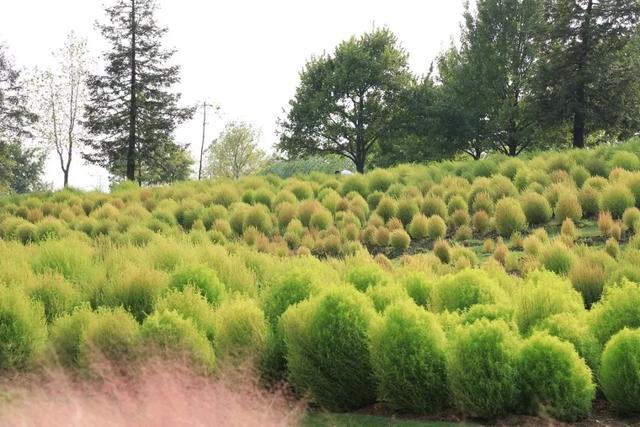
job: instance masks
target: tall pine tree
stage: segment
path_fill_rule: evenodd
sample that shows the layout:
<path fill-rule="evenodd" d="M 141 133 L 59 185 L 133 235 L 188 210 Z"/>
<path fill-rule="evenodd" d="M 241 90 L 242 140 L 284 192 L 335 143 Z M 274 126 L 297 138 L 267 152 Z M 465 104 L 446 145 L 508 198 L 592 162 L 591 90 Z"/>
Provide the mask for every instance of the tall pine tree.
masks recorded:
<path fill-rule="evenodd" d="M 536 98 L 541 116 L 547 118 L 547 124 L 568 125 L 572 130 L 573 147 L 584 148 L 586 135 L 593 130 L 611 130 L 624 118 L 626 105 L 619 100 L 630 91 L 638 78 L 632 74 L 637 73 L 621 55 L 636 30 L 640 16 L 640 5 L 637 0 L 545 0 L 544 11 L 544 23 L 540 36 L 543 51 L 538 65 Z"/>
<path fill-rule="evenodd" d="M 176 126 L 193 115 L 194 109 L 179 107 L 180 95 L 170 91 L 171 86 L 179 82 L 179 66 L 168 64 L 176 50 L 161 48 L 161 39 L 168 29 L 159 27 L 154 17 L 157 5 L 155 0 L 116 0 L 116 4 L 106 8 L 108 23 L 97 26 L 112 48 L 104 54 L 106 65 L 104 75 L 90 75 L 88 82 L 90 100 L 86 108 L 86 122 L 89 132 L 95 137 L 86 142 L 92 150 L 83 155 L 88 161 L 106 167 L 113 176 L 137 181 L 141 184 L 154 184 L 188 177 L 191 164 L 186 148 L 176 143 L 173 137 Z"/>

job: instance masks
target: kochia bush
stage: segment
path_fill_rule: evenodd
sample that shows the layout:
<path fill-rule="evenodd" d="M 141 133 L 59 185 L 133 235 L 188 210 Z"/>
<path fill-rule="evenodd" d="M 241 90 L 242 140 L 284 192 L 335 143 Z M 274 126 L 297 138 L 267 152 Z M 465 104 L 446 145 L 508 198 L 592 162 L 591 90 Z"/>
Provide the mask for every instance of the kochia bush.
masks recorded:
<path fill-rule="evenodd" d="M 487 273 L 481 270 L 465 270 L 453 275 L 449 275 L 442 278 L 433 289 L 431 295 L 431 308 L 435 311 L 460 311 L 465 310 L 476 304 L 487 304 L 503 302 L 507 299 L 505 292 L 501 289 L 498 283 L 487 275 Z"/>
<path fill-rule="evenodd" d="M 501 236 L 510 237 L 514 232 L 521 231 L 526 227 L 526 217 L 519 202 L 515 199 L 511 198 L 504 198 L 497 203 L 495 211 L 495 223 L 496 229 Z"/>
<path fill-rule="evenodd" d="M 203 265 L 186 265 L 176 269 L 170 277 L 169 283 L 169 287 L 173 289 L 181 290 L 190 285 L 198 289 L 214 307 L 218 306 L 226 297 L 225 287 L 220 281 L 215 271 Z"/>
<path fill-rule="evenodd" d="M 238 299 L 222 304 L 215 313 L 215 351 L 220 361 L 235 363 L 244 361 L 258 357 L 265 349 L 268 331 L 268 325 L 263 312 L 255 300 L 247 299 Z"/>
<path fill-rule="evenodd" d="M 602 193 L 600 207 L 601 210 L 611 212 L 612 216 L 617 219 L 621 218 L 625 210 L 635 206 L 636 201 L 632 192 L 625 186 L 621 184 L 611 184 L 604 189 Z"/>
<path fill-rule="evenodd" d="M 537 334 L 524 341 L 517 357 L 517 367 L 519 378 L 520 390 L 522 394 L 524 407 L 531 413 L 535 415 L 550 415 L 556 418 L 567 421 L 574 421 L 586 417 L 590 412 L 595 393 L 595 386 L 592 380 L 591 372 L 583 360 L 578 355 L 571 344 L 563 341 L 556 337 L 545 334 Z"/>
<path fill-rule="evenodd" d="M 605 396 L 617 411 L 627 414 L 640 413 L 640 329 L 625 329 L 624 329 L 613 336 L 608 342 L 603 353 L 600 374 L 600 380 Z"/>
<path fill-rule="evenodd" d="M 38 358 L 44 348 L 47 333 L 45 324 L 44 311 L 41 303 L 33 301 L 21 290 L 16 288 L 8 288 L 0 285 L 0 370 L 20 369 L 28 367 Z"/>
<path fill-rule="evenodd" d="M 378 384 L 378 394 L 379 400 L 387 402 L 394 408 L 415 413 L 432 413 L 445 407 L 449 400 L 446 373 L 446 339 L 436 317 L 422 309 L 409 300 L 392 304 L 385 312 L 382 320 L 374 323 L 371 333 L 371 360 Z"/>
<path fill-rule="evenodd" d="M 467 326 L 459 327 L 451 337 L 447 371 L 454 403 L 458 408 L 483 418 L 492 418 L 512 410 L 518 403 L 518 375 L 516 363 L 517 351 L 517 338 L 505 322 L 482 319 Z"/>
<path fill-rule="evenodd" d="M 590 322 L 593 333 L 602 345 L 603 345 L 616 333 L 626 327 L 631 328 L 640 328 L 640 285 L 626 281 L 618 287 L 610 287 L 604 294 L 602 299 L 592 307 L 590 314 Z"/>
<path fill-rule="evenodd" d="M 313 401 L 329 410 L 340 411 L 354 410 L 373 403 L 376 397 L 375 382 L 370 360 L 368 337 L 368 332 L 372 321 L 376 315 L 367 297 L 352 289 L 344 287 L 331 289 L 311 299 L 289 308 L 282 317 L 287 354 L 289 378 L 293 385 L 303 391 L 308 392 Z"/>

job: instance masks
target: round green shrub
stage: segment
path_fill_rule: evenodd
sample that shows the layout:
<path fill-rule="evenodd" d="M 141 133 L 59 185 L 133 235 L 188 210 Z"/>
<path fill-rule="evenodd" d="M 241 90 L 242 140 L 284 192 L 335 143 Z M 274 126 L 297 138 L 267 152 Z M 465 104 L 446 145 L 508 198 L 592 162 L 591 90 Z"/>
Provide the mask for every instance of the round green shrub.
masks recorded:
<path fill-rule="evenodd" d="M 130 313 L 121 308 L 109 309 L 101 308 L 93 314 L 81 333 L 78 350 L 78 361 L 81 368 L 90 368 L 93 362 L 102 363 L 106 361 L 116 366 L 128 364 L 135 359 L 140 344 L 139 325 Z"/>
<path fill-rule="evenodd" d="M 640 209 L 636 208 L 637 207 L 633 207 L 625 210 L 624 215 L 623 213 L 622 219 L 624 226 L 628 229 L 633 230 L 637 232 L 640 224 Z"/>
<path fill-rule="evenodd" d="M 308 392 L 314 402 L 330 410 L 343 411 L 358 409 L 376 401 L 376 386 L 370 359 L 368 336 L 371 323 L 376 314 L 367 297 L 353 289 L 342 287 L 330 289 L 319 295 L 289 308 L 282 317 L 290 382 L 301 391 Z"/>
<path fill-rule="evenodd" d="M 155 302 L 167 285 L 166 273 L 147 268 L 139 267 L 128 267 L 120 274 L 116 276 L 104 287 L 101 301 L 105 306 L 114 307 L 122 306 L 135 317 L 137 321 L 141 322 L 144 318 L 154 310 Z"/>
<path fill-rule="evenodd" d="M 536 325 L 552 315 L 560 313 L 580 313 L 584 311 L 584 305 L 581 295 L 574 289 L 569 281 L 561 278 L 551 272 L 535 271 L 530 273 L 525 282 L 515 295 L 514 302 L 514 319 L 521 334 L 525 336 L 530 334 Z"/>
<path fill-rule="evenodd" d="M 355 174 L 344 178 L 340 191 L 343 196 L 347 195 L 352 192 L 355 192 L 359 194 L 363 197 L 367 197 L 369 190 L 367 179 L 363 176 L 359 174 Z"/>
<path fill-rule="evenodd" d="M 63 315 L 55 320 L 50 330 L 50 340 L 58 361 L 64 366 L 69 367 L 77 367 L 80 362 L 80 348 L 84 336 L 84 332 L 95 316 L 95 313 L 85 306 L 81 306 L 69 314 Z"/>
<path fill-rule="evenodd" d="M 31 299 L 38 301 L 43 305 L 45 316 L 47 323 L 52 323 L 54 320 L 62 315 L 69 313 L 80 304 L 82 297 L 81 292 L 71 283 L 58 274 L 46 274 L 42 276 L 38 276 L 35 282 L 26 287 L 26 292 Z"/>
<path fill-rule="evenodd" d="M 26 245 L 27 244 L 37 241 L 37 231 L 36 226 L 29 222 L 24 222 L 16 227 L 15 234 L 17 239 L 22 243 Z"/>
<path fill-rule="evenodd" d="M 585 186 L 578 194 L 579 201 L 585 217 L 592 217 L 596 215 L 599 211 L 599 207 L 600 193 L 598 189 L 591 187 Z"/>
<path fill-rule="evenodd" d="M 413 218 L 408 228 L 409 233 L 412 238 L 417 240 L 424 239 L 428 237 L 428 218 L 424 214 L 418 213 Z"/>
<path fill-rule="evenodd" d="M 467 309 L 476 304 L 491 304 L 505 301 L 506 295 L 497 282 L 490 277 L 487 273 L 481 270 L 472 270 L 464 270 L 455 274 L 442 277 L 433 288 L 431 294 L 431 307 L 434 311 L 439 312 L 446 310 L 451 311 L 462 311 Z"/>
<path fill-rule="evenodd" d="M 570 271 L 574 263 L 575 257 L 572 251 L 559 241 L 557 241 L 543 247 L 539 255 L 539 261 L 544 267 L 546 269 L 557 274 L 563 275 L 567 275 Z"/>
<path fill-rule="evenodd" d="M 596 338 L 590 330 L 586 320 L 587 314 L 579 315 L 575 313 L 566 312 L 553 315 L 538 323 L 534 329 L 537 331 L 542 331 L 547 333 L 572 344 L 580 357 L 584 359 L 593 372 L 596 372 L 599 368 L 601 348 Z"/>
<path fill-rule="evenodd" d="M 244 214 L 242 229 L 244 231 L 251 227 L 253 227 L 263 234 L 270 235 L 273 229 L 273 224 L 269 210 L 264 205 L 258 204 L 260 205 L 255 205 L 246 210 Z"/>
<path fill-rule="evenodd" d="M 268 325 L 263 312 L 256 301 L 251 299 L 238 299 L 226 302 L 219 307 L 215 314 L 215 351 L 220 361 L 236 363 L 257 357 L 265 350 L 268 331 Z"/>
<path fill-rule="evenodd" d="M 510 237 L 513 233 L 524 230 L 526 226 L 526 217 L 519 202 L 513 198 L 503 198 L 497 203 L 495 211 L 495 227 L 499 234 L 505 237 Z"/>
<path fill-rule="evenodd" d="M 386 170 L 382 169 L 377 169 L 367 174 L 369 186 L 370 191 L 378 191 L 385 192 L 393 183 L 394 179 L 392 174 Z"/>
<path fill-rule="evenodd" d="M 9 370 L 26 368 L 33 364 L 40 355 L 44 347 L 47 333 L 43 307 L 41 303 L 32 300 L 21 290 L 17 288 L 10 288 L 0 285 L 0 370 Z"/>
<path fill-rule="evenodd" d="M 169 288 L 181 290 L 190 285 L 198 289 L 203 296 L 205 296 L 209 303 L 216 307 L 225 299 L 226 293 L 225 288 L 219 279 L 215 271 L 203 265 L 187 265 L 176 268 L 171 275 L 169 281 Z"/>
<path fill-rule="evenodd" d="M 540 194 L 533 192 L 526 192 L 521 199 L 521 205 L 528 223 L 532 225 L 544 224 L 550 221 L 553 214 L 553 212 L 549 203 L 545 197 Z"/>
<path fill-rule="evenodd" d="M 506 413 L 514 408 L 518 401 L 518 373 L 516 365 L 518 339 L 505 322 L 482 319 L 469 325 L 458 328 L 452 335 L 449 350 L 447 370 L 450 387 L 454 402 L 457 408 L 483 418 L 492 418 Z"/>
<path fill-rule="evenodd" d="M 300 268 L 294 268 L 286 272 L 280 277 L 269 287 L 264 291 L 262 308 L 268 321 L 274 326 L 276 325 L 282 315 L 289 306 L 296 304 L 310 297 L 312 293 L 316 290 L 318 286 L 314 277 L 308 270 Z"/>
<path fill-rule="evenodd" d="M 584 183 L 590 176 L 590 174 L 588 170 L 582 166 L 575 166 L 571 169 L 570 174 L 574 182 L 578 188 L 582 187 Z"/>
<path fill-rule="evenodd" d="M 390 243 L 393 248 L 400 250 L 406 250 L 409 246 L 411 242 L 411 239 L 408 233 L 402 229 L 396 229 L 391 232 L 390 237 Z"/>
<path fill-rule="evenodd" d="M 607 288 L 601 300 L 592 307 L 590 314 L 590 321 L 591 329 L 602 346 L 615 334 L 624 328 L 640 328 L 640 285 L 625 280 L 620 286 Z"/>
<path fill-rule="evenodd" d="M 397 215 L 398 207 L 396 200 L 387 196 L 383 196 L 376 208 L 376 213 L 381 216 L 386 223 L 388 220 Z"/>
<path fill-rule="evenodd" d="M 523 342 L 518 355 L 516 364 L 519 375 L 520 390 L 524 399 L 524 407 L 531 413 L 535 415 L 550 415 L 558 419 L 566 421 L 574 421 L 584 418 L 589 415 L 595 394 L 595 386 L 591 377 L 591 372 L 583 360 L 578 355 L 572 345 L 553 336 L 542 334 L 536 334 Z"/>
<path fill-rule="evenodd" d="M 382 320 L 373 324 L 371 334 L 371 361 L 378 384 L 378 399 L 386 402 L 396 409 L 416 413 L 432 413 L 443 409 L 449 401 L 446 371 L 446 337 L 436 317 L 409 301 L 393 303 L 385 312 Z"/>
<path fill-rule="evenodd" d="M 574 223 L 579 221 L 582 217 L 583 214 L 581 205 L 576 194 L 572 192 L 564 191 L 559 196 L 555 208 L 555 218 L 561 224 L 566 218 L 570 218 Z"/>
<path fill-rule="evenodd" d="M 600 207 L 601 211 L 606 211 L 611 213 L 614 218 L 621 219 L 626 209 L 634 207 L 636 202 L 634 195 L 627 187 L 621 184 L 611 184 L 603 190 L 600 201 Z"/>
<path fill-rule="evenodd" d="M 314 193 L 313 189 L 309 183 L 297 180 L 293 180 L 287 185 L 286 189 L 293 193 L 297 199 L 300 201 L 308 199 L 312 199 L 314 197 Z"/>
<path fill-rule="evenodd" d="M 605 267 L 595 259 L 591 257 L 585 257 L 577 260 L 572 266 L 568 276 L 575 289 L 580 292 L 587 308 L 591 306 L 600 299 L 604 288 L 606 278 L 605 275 Z"/>
<path fill-rule="evenodd" d="M 442 239 L 446 236 L 447 228 L 445 221 L 439 216 L 435 215 L 428 218 L 426 224 L 426 237 L 432 240 Z"/>
<path fill-rule="evenodd" d="M 447 207 L 445 203 L 441 198 L 434 196 L 429 196 L 424 199 L 421 207 L 421 211 L 424 215 L 429 216 L 437 215 L 442 218 L 446 218 L 447 214 Z"/>
<path fill-rule="evenodd" d="M 157 312 L 172 311 L 176 312 L 186 319 L 191 319 L 196 326 L 204 333 L 212 344 L 215 338 L 214 310 L 213 307 L 199 291 L 198 289 L 191 286 L 187 286 L 181 290 L 174 289 L 168 292 L 156 302 L 155 307 Z"/>
<path fill-rule="evenodd" d="M 162 356 L 179 360 L 186 356 L 196 369 L 209 373 L 215 369 L 216 361 L 215 354 L 211 345 L 204 333 L 190 319 L 186 319 L 174 311 L 155 312 L 146 318 L 140 329 L 143 343 L 147 349 L 159 350 Z M 158 351 L 153 351 L 149 353 L 155 355 Z"/>
<path fill-rule="evenodd" d="M 387 307 L 396 302 L 402 300 L 409 300 L 409 297 L 404 287 L 396 283 L 395 283 L 372 286 L 367 289 L 365 293 L 371 300 L 376 311 L 383 314 Z"/>
<path fill-rule="evenodd" d="M 640 413 L 640 329 L 629 329 L 625 328 L 613 336 L 606 345 L 602 357 L 602 363 L 600 371 L 600 381 L 604 394 L 615 410 L 625 414 L 635 414 Z"/>
<path fill-rule="evenodd" d="M 640 169 L 640 160 L 636 154 L 632 152 L 626 151 L 620 151 L 615 153 L 611 159 L 611 165 L 615 168 L 621 168 L 630 171 L 636 171 Z"/>
<path fill-rule="evenodd" d="M 401 282 L 405 288 L 409 296 L 417 305 L 427 309 L 430 307 L 432 290 L 434 286 L 432 281 L 423 273 L 419 272 L 412 272 L 403 278 Z"/>
<path fill-rule="evenodd" d="M 413 218 L 419 211 L 419 207 L 417 201 L 414 199 L 402 198 L 398 203 L 397 216 L 402 222 L 405 226 L 409 224 Z"/>
<path fill-rule="evenodd" d="M 319 230 L 326 230 L 333 225 L 333 217 L 330 211 L 326 209 L 317 209 L 311 216 L 309 222 L 309 227 Z"/>
<path fill-rule="evenodd" d="M 91 259 L 92 255 L 91 248 L 84 244 L 76 241 L 66 239 L 63 241 L 48 241 L 39 245 L 36 253 L 32 261 L 32 268 L 34 272 L 40 274 L 53 272 L 61 274 L 66 279 L 74 283 L 82 285 L 92 281 L 95 277 L 96 271 Z"/>
<path fill-rule="evenodd" d="M 346 281 L 354 285 L 357 290 L 364 292 L 371 286 L 387 284 L 389 281 L 389 277 L 381 268 L 374 264 L 364 264 L 362 265 L 356 266 L 349 269 L 346 276 Z"/>
<path fill-rule="evenodd" d="M 382 199 L 385 195 L 383 192 L 379 191 L 374 191 L 367 196 L 367 201 L 368 205 L 371 210 L 375 210 L 378 205 Z"/>

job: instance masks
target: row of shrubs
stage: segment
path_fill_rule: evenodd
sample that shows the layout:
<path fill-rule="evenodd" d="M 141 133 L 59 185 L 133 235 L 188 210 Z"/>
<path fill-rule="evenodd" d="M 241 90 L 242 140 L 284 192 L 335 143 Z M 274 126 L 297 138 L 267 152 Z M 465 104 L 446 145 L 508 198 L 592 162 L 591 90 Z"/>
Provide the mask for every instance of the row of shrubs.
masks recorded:
<path fill-rule="evenodd" d="M 640 286 L 627 280 L 623 274 L 606 282 L 602 299 L 588 302 L 570 280 L 552 272 L 528 271 L 523 279 L 510 275 L 494 257 L 486 260 L 481 270 L 456 267 L 431 254 L 404 257 L 395 265 L 383 257 L 371 258 L 364 250 L 341 261 L 302 256 L 282 258 L 260 253 L 242 245 L 215 246 L 207 242 L 195 244 L 178 240 L 158 240 L 143 248 L 133 245 L 114 245 L 109 239 L 90 242 L 68 238 L 31 245 L 0 241 L 0 370 L 27 369 L 39 363 L 58 363 L 81 372 L 91 372 L 96 356 L 123 367 L 160 354 L 186 356 L 202 373 L 214 373 L 221 366 L 253 364 L 266 383 L 287 380 L 296 391 L 331 410 L 352 410 L 380 401 L 400 411 L 431 413 L 451 407 L 478 417 L 489 418 L 508 413 L 534 413 L 571 421 L 587 416 L 598 387 L 618 412 L 640 412 L 640 380 L 636 363 L 640 358 Z"/>
<path fill-rule="evenodd" d="M 506 238 L 534 227 L 562 223 L 568 219 L 578 226 L 583 219 L 596 219 L 599 214 L 612 216 L 613 228 L 602 235 L 635 232 L 640 224 L 640 171 L 638 167 L 638 141 L 634 140 L 613 148 L 540 154 L 529 159 L 507 159 L 492 157 L 475 162 L 443 162 L 426 165 L 404 165 L 388 170 L 375 170 L 367 174 L 342 177 L 319 174 L 283 179 L 274 176 L 248 177 L 235 182 L 226 181 L 185 183 L 163 188 L 141 189 L 130 183 L 121 184 L 110 194 L 86 193 L 70 190 L 33 196 L 6 197 L 0 200 L 0 238 L 17 240 L 26 244 L 82 232 L 91 238 L 107 236 L 116 243 L 148 244 L 158 234 L 170 237 L 189 232 L 193 239 L 222 243 L 239 240 L 272 253 L 310 252 L 334 257 L 354 253 L 353 242 L 360 242 L 369 246 L 392 247 L 399 251 L 405 251 L 413 241 L 451 239 L 462 242 L 496 233 Z"/>

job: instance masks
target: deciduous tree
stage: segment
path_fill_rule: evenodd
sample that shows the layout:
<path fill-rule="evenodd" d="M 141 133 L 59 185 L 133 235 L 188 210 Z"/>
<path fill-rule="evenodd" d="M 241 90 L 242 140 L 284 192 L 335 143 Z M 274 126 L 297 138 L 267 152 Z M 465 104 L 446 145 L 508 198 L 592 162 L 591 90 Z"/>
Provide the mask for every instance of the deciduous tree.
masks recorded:
<path fill-rule="evenodd" d="M 352 160 L 360 173 L 364 171 L 368 155 L 372 149 L 383 137 L 395 114 L 398 94 L 413 80 L 407 64 L 407 54 L 399 45 L 394 34 L 387 29 L 379 29 L 358 38 L 354 37 L 341 43 L 331 55 L 325 54 L 309 60 L 300 76 L 301 80 L 294 97 L 290 102 L 290 109 L 286 118 L 281 123 L 282 134 L 277 148 L 292 157 L 303 157 L 308 155 L 328 153 L 341 155 Z"/>

